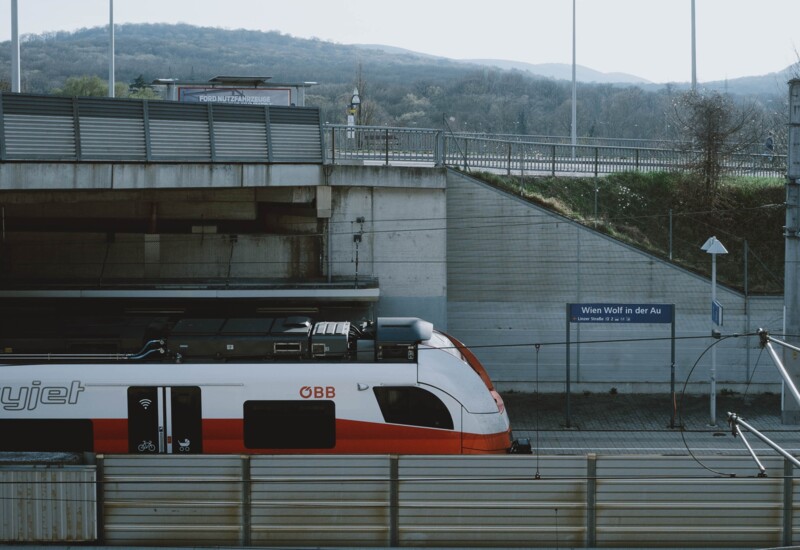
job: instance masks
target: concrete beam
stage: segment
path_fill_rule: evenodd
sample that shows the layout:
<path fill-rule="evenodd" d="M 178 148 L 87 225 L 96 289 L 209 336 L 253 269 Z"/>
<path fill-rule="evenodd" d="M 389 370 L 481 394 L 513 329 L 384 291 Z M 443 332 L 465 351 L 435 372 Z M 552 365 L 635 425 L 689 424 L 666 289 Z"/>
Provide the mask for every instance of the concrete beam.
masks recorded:
<path fill-rule="evenodd" d="M 339 186 L 361 186 L 379 188 L 391 187 L 409 189 L 446 189 L 446 169 L 434 167 L 407 167 L 385 166 L 345 166 L 335 165 L 330 168 L 330 173 L 327 184 L 334 187 Z"/>
<path fill-rule="evenodd" d="M 207 163 L 182 164 L 148 163 L 5 162 L 0 164 L 0 191 L 45 190 L 104 190 L 190 189 L 298 186 L 316 186 L 324 183 L 324 173 L 322 165 L 215 164 Z"/>

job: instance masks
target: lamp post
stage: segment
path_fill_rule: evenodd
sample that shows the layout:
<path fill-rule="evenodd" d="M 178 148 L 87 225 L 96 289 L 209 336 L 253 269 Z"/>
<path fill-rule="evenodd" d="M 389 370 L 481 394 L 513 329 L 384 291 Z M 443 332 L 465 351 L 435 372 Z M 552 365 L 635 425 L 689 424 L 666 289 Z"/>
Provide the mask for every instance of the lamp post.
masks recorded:
<path fill-rule="evenodd" d="M 113 98 L 115 97 L 115 39 L 113 13 L 113 0 L 109 0 L 109 74 L 108 97 Z"/>
<path fill-rule="evenodd" d="M 716 257 L 720 254 L 727 254 L 728 252 L 724 245 L 712 235 L 704 244 L 701 249 L 712 255 L 711 305 L 712 337 L 719 337 L 719 333 L 714 326 L 723 326 L 723 309 L 716 299 Z M 716 344 L 711 349 L 710 392 L 710 426 L 716 426 Z"/>
<path fill-rule="evenodd" d="M 11 91 L 18 94 L 21 90 L 20 48 L 18 20 L 18 0 L 11 0 L 11 33 L 12 37 L 11 42 L 12 47 L 11 64 Z"/>
<path fill-rule="evenodd" d="M 571 134 L 572 158 L 576 159 L 577 131 L 577 122 L 576 109 L 577 95 L 576 72 L 576 5 L 575 0 L 573 0 L 572 11 L 572 87 L 571 110 Z"/>
<path fill-rule="evenodd" d="M 691 92 L 696 92 L 697 83 L 696 60 L 696 29 L 695 6 L 695 0 L 691 0 Z"/>

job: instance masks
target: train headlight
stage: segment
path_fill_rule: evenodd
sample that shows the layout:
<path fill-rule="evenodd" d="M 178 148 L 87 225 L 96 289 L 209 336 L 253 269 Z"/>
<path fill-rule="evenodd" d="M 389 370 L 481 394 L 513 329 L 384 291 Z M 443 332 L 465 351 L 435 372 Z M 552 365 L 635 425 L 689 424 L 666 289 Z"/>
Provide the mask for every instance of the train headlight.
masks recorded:
<path fill-rule="evenodd" d="M 498 408 L 498 412 L 502 414 L 505 410 L 505 407 L 504 402 L 502 398 L 497 391 L 491 389 L 490 393 L 494 400 Z"/>

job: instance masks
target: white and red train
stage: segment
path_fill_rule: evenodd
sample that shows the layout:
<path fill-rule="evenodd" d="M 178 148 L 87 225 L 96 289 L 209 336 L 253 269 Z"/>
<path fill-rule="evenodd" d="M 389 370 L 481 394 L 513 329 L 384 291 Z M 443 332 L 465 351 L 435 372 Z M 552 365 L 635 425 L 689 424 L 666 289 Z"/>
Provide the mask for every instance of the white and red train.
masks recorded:
<path fill-rule="evenodd" d="M 166 354 L 158 360 L 127 355 L 120 361 L 80 360 L 52 355 L 34 360 L 21 356 L 0 356 L 0 409 L 0 451 L 60 451 L 110 453 L 335 453 L 461 454 L 513 452 L 510 423 L 502 401 L 476 357 L 457 340 L 433 329 L 431 324 L 416 318 L 385 318 L 362 328 L 343 322 L 312 323 L 306 318 L 280 319 L 195 319 L 178 322 L 157 352 Z"/>

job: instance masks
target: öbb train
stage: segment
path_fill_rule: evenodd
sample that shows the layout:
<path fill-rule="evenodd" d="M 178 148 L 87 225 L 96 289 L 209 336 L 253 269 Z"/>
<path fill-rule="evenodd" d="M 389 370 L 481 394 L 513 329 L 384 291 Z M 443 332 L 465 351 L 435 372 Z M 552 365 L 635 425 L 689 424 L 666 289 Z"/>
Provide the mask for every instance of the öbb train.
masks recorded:
<path fill-rule="evenodd" d="M 346 322 L 313 322 L 307 318 L 276 319 L 181 319 L 166 336 L 139 354 L 116 356 L 113 362 L 104 356 L 0 355 L 0 450 L 152 454 L 157 453 L 267 453 L 473 454 L 514 452 L 521 447 L 512 442 L 510 423 L 502 400 L 477 358 L 464 345 L 418 318 L 380 318 L 374 323 L 359 326 Z"/>

